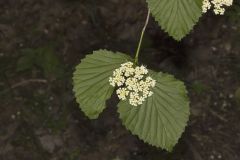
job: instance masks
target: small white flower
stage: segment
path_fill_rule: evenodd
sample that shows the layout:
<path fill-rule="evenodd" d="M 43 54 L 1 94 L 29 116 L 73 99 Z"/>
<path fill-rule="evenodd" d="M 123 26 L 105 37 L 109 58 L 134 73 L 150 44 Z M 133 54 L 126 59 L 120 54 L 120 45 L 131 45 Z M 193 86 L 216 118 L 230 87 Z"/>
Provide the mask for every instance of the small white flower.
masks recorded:
<path fill-rule="evenodd" d="M 211 4 L 209 0 L 203 0 L 202 11 L 204 13 L 205 13 L 211 8 Z"/>
<path fill-rule="evenodd" d="M 151 90 L 148 94 L 149 97 L 153 95 L 153 92 Z"/>
<path fill-rule="evenodd" d="M 225 8 L 223 7 L 228 7 L 232 5 L 233 4 L 233 0 L 203 0 L 202 11 L 204 13 L 206 13 L 213 5 L 213 10 L 216 15 L 223 15 L 225 12 Z"/>
<path fill-rule="evenodd" d="M 144 66 L 138 66 L 134 68 L 133 63 L 131 62 L 126 62 L 128 63 L 121 64 L 121 67 L 116 69 L 113 73 L 113 76 L 109 78 L 109 82 L 111 86 L 117 86 L 119 87 L 116 92 L 120 100 L 127 100 L 128 98 L 129 103 L 133 106 L 137 106 L 143 104 L 146 98 L 147 98 L 153 95 L 153 93 L 150 89 L 154 87 L 155 87 L 156 81 L 149 76 L 145 76 L 149 73 L 148 72 L 147 68 Z"/>
<path fill-rule="evenodd" d="M 119 88 L 116 92 L 119 98 L 119 99 L 124 100 L 126 100 L 126 96 L 128 96 L 129 92 L 129 90 L 128 92 L 126 88 Z"/>

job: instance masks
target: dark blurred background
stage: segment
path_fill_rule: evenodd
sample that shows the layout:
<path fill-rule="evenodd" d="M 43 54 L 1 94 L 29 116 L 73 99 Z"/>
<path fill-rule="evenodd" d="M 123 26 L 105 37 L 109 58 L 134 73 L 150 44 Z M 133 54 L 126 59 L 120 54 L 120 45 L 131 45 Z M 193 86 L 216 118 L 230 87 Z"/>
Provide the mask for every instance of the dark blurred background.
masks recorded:
<path fill-rule="evenodd" d="M 225 16 L 215 16 L 210 13 L 203 16 L 190 34 L 180 42 L 175 41 L 162 31 L 155 21 L 151 18 L 146 33 L 140 57 L 141 61 L 151 68 L 173 74 L 186 83 L 191 101 L 191 115 L 189 123 L 184 134 L 174 149 L 172 153 L 147 145 L 129 132 L 122 126 L 117 114 L 114 100 L 108 102 L 108 108 L 100 115 L 99 119 L 90 121 L 81 111 L 75 101 L 72 91 L 72 75 L 74 68 L 86 54 L 90 54 L 94 50 L 104 48 L 115 51 L 120 51 L 133 55 L 135 51 L 147 12 L 145 0 L 9 0 L 0 0 L 0 160 L 215 160 L 240 160 L 240 40 L 240 3 L 236 0 L 234 6 L 227 10 Z"/>

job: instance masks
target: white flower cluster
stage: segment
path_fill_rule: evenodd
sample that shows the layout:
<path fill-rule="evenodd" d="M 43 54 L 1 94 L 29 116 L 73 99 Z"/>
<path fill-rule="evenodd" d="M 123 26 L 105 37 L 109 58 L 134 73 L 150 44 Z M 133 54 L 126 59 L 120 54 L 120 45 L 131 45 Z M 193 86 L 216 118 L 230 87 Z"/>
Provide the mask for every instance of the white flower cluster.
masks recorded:
<path fill-rule="evenodd" d="M 205 13 L 213 6 L 214 9 L 213 10 L 216 15 L 223 15 L 225 12 L 225 8 L 223 7 L 230 6 L 233 4 L 233 0 L 203 0 L 202 12 Z"/>
<path fill-rule="evenodd" d="M 113 72 L 113 76 L 109 78 L 110 85 L 119 87 L 116 92 L 120 100 L 125 100 L 129 99 L 129 103 L 134 106 L 136 106 L 140 105 L 144 102 L 146 98 L 152 96 L 153 92 L 150 89 L 154 87 L 156 83 L 156 81 L 149 76 L 146 76 L 148 72 L 148 70 L 143 66 L 138 66 L 134 68 L 132 62 L 127 62 L 123 64 L 122 63 L 120 68 L 118 68 Z"/>

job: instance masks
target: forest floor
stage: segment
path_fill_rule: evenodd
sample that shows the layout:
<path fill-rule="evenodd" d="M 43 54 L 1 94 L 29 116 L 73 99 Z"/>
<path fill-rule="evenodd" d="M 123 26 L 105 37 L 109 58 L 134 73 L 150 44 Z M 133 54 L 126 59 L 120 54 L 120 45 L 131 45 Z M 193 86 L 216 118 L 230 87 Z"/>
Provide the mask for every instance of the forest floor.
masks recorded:
<path fill-rule="evenodd" d="M 86 54 L 90 54 L 94 50 L 104 48 L 115 51 L 120 51 L 132 55 L 135 51 L 139 37 L 147 12 L 144 0 L 30 0 L 0 0 L 0 160 L 240 160 L 240 107 L 237 102 L 235 92 L 240 86 L 240 22 L 235 21 L 235 17 L 230 13 L 226 16 L 205 15 L 191 33 L 182 42 L 176 42 L 160 29 L 156 22 L 151 18 L 146 34 L 140 59 L 151 68 L 173 74 L 186 83 L 191 101 L 191 117 L 185 132 L 172 153 L 145 144 L 125 129 L 118 118 L 114 101 L 110 101 L 107 108 L 98 120 L 88 120 L 81 111 L 75 101 L 72 90 L 72 75 L 74 68 Z"/>

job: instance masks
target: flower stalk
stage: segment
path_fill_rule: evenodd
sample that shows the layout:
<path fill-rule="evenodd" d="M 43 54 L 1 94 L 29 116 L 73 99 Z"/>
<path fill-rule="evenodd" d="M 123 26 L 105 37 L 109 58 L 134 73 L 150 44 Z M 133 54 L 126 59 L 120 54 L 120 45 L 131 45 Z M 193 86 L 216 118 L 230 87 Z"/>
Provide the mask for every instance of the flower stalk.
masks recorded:
<path fill-rule="evenodd" d="M 141 48 L 142 42 L 146 28 L 148 24 L 150 15 L 150 10 L 148 10 L 147 16 L 144 27 L 143 27 L 140 38 L 138 45 L 138 46 L 135 56 L 135 63 L 138 64 L 138 60 L 139 54 Z"/>

